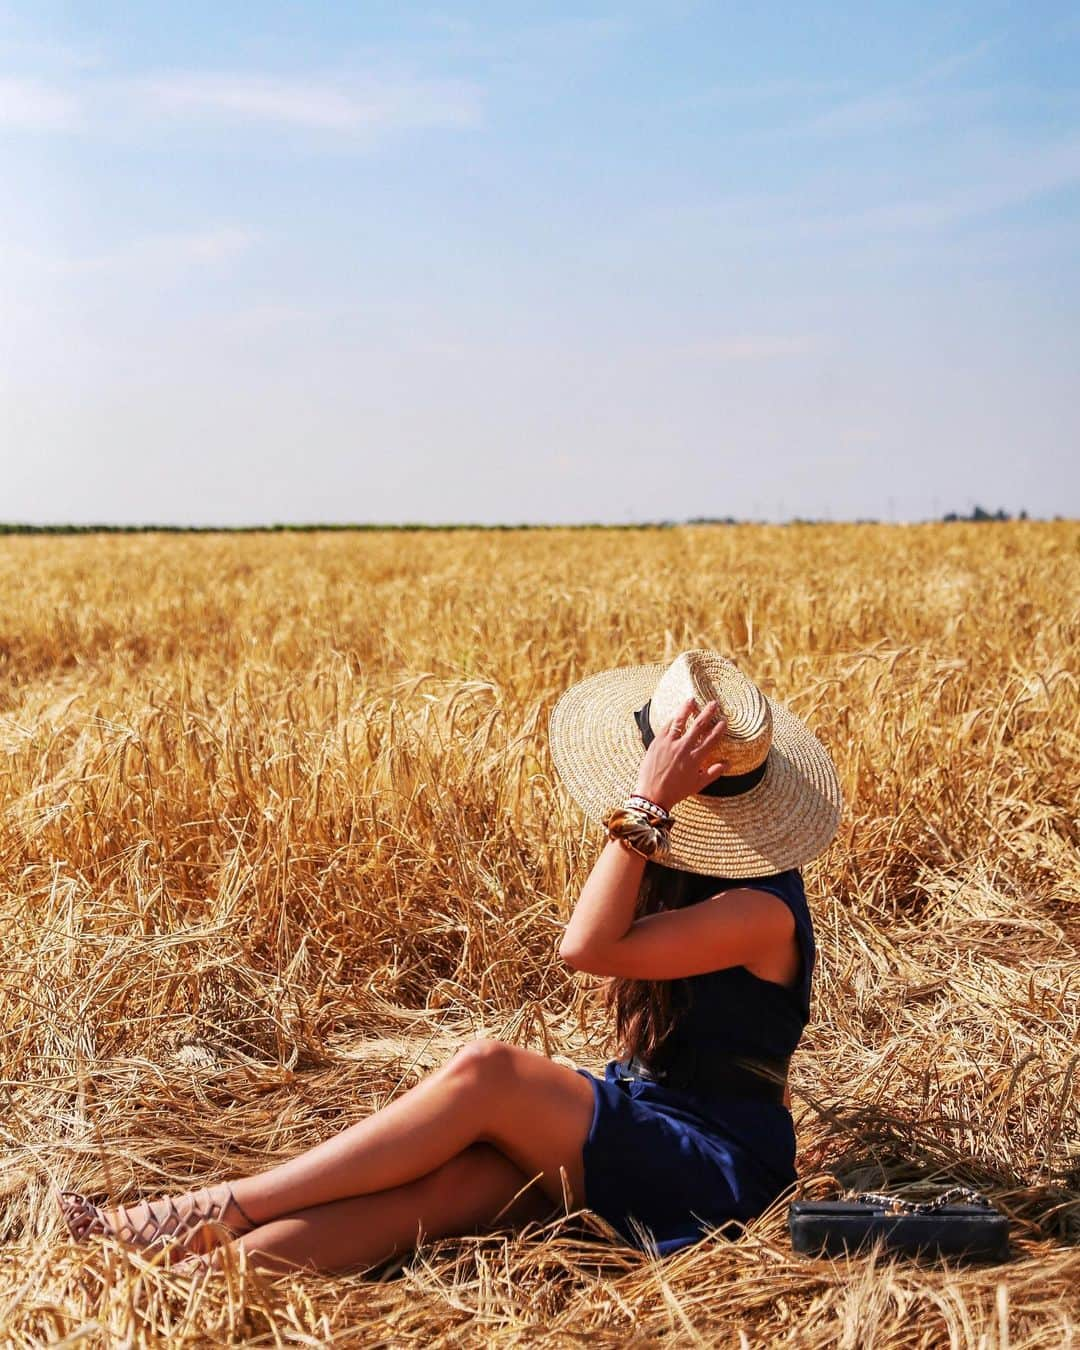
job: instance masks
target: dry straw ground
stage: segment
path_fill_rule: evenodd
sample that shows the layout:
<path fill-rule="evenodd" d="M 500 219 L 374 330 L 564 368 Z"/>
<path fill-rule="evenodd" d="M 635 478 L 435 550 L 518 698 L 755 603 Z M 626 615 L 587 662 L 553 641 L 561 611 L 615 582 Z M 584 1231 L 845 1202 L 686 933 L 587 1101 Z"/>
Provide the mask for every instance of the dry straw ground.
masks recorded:
<path fill-rule="evenodd" d="M 644 1345 L 1068 1346 L 1077 1332 L 1080 1243 L 1077 660 L 1080 526 L 1015 522 L 1007 525 L 686 528 L 612 532 L 6 538 L 0 546 L 0 909 L 5 955 L 0 993 L 3 1086 L 0 1335 L 6 1344 Z M 560 1218 L 545 1230 L 430 1243 L 386 1277 L 263 1279 L 241 1269 L 201 1290 L 114 1245 L 67 1242 L 48 1191 L 52 1181 L 127 1198 L 266 1166 L 381 1105 L 475 1034 L 498 1036 L 598 1069 L 609 1054 L 594 995 L 599 982 L 560 965 L 556 943 L 598 843 L 553 782 L 544 729 L 556 694 L 586 673 L 702 645 L 723 649 L 812 723 L 836 757 L 849 802 L 840 838 L 806 874 L 820 943 L 814 1019 L 792 1068 L 804 1191 L 829 1196 L 838 1185 L 976 1184 L 1012 1215 L 1016 1257 L 1004 1267 L 952 1268 L 866 1258 L 832 1263 L 793 1256 L 781 1203 L 732 1243 L 717 1236 L 660 1264 Z"/>

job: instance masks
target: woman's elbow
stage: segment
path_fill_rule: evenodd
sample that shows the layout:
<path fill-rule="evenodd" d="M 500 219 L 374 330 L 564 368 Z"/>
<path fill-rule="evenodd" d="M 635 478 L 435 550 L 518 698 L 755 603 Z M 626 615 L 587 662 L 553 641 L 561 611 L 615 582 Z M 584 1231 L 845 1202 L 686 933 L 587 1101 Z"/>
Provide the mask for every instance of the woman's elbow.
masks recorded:
<path fill-rule="evenodd" d="M 564 941 L 559 947 L 558 951 L 558 955 L 561 961 L 573 969 L 577 970 L 581 969 L 582 954 L 575 949 L 573 945 Z"/>

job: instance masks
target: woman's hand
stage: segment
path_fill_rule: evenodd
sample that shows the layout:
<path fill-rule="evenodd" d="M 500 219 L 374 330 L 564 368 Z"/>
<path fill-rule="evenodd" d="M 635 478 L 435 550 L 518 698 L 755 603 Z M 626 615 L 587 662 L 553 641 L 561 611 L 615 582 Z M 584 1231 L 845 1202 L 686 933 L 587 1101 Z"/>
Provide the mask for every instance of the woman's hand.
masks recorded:
<path fill-rule="evenodd" d="M 684 703 L 673 719 L 664 725 L 654 737 L 641 763 L 635 791 L 668 810 L 685 797 L 698 793 L 718 776 L 727 765 L 716 752 L 728 725 L 723 717 L 714 718 L 719 706 L 715 699 L 699 710 L 696 700 L 691 698 Z M 688 731 L 686 725 L 693 715 L 695 721 Z"/>

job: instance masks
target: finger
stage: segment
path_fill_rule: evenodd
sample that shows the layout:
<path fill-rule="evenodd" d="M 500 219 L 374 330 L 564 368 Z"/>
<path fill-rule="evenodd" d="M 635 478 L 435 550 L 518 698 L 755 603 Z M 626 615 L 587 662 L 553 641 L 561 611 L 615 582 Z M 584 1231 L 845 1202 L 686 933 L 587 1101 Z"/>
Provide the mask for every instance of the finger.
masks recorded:
<path fill-rule="evenodd" d="M 694 726 L 688 739 L 695 748 L 699 750 L 706 744 L 717 728 L 718 720 L 716 715 L 720 706 L 716 700 L 711 700 L 701 711 L 695 721 Z"/>
<path fill-rule="evenodd" d="M 668 724 L 668 729 L 676 736 L 681 737 L 685 731 L 686 725 L 690 717 L 697 709 L 697 704 L 695 699 L 691 697 L 684 702 L 678 711 Z"/>
<path fill-rule="evenodd" d="M 702 737 L 697 746 L 699 752 L 707 753 L 713 750 L 726 736 L 728 729 L 728 723 L 726 717 L 720 716 Z"/>
<path fill-rule="evenodd" d="M 707 786 L 724 772 L 728 766 L 729 761 L 720 761 L 707 766 L 702 769 L 703 781 L 703 785 Z"/>

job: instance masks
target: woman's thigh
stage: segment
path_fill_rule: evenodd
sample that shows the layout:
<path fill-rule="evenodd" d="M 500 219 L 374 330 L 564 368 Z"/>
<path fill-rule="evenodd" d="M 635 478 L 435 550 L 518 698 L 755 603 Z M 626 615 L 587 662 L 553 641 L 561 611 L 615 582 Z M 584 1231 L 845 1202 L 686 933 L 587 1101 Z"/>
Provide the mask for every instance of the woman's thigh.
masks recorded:
<path fill-rule="evenodd" d="M 493 1144 L 530 1179 L 537 1178 L 537 1183 L 560 1210 L 566 1200 L 572 1210 L 586 1204 L 583 1150 L 594 1116 L 594 1090 L 590 1081 L 570 1067 L 556 1063 L 545 1055 L 484 1037 L 461 1048 L 446 1067 L 447 1072 L 457 1075 L 481 1101 L 479 1139 Z M 563 1172 L 569 1192 L 564 1189 Z"/>

